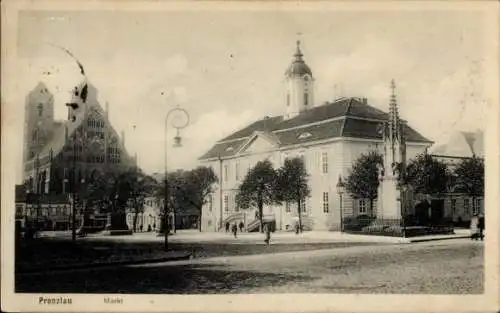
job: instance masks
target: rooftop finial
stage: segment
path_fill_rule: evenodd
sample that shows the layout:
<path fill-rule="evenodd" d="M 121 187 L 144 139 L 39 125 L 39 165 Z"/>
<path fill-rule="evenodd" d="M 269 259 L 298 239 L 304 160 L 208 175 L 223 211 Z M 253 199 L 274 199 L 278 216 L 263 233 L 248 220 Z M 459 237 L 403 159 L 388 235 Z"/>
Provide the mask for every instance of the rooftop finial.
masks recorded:
<path fill-rule="evenodd" d="M 295 56 L 297 60 L 301 60 L 303 55 L 300 49 L 300 40 L 297 40 L 296 45 L 297 45 L 296 52 L 294 56 Z"/>

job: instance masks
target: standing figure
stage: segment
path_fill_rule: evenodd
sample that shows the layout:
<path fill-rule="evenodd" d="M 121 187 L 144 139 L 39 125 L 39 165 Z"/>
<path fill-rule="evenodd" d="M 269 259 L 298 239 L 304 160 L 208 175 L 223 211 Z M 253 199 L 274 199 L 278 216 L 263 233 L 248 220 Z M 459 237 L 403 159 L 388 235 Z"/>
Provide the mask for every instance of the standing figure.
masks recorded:
<path fill-rule="evenodd" d="M 232 231 L 235 239 L 236 237 L 237 239 L 237 225 L 235 224 L 232 225 Z"/>
<path fill-rule="evenodd" d="M 270 229 L 269 224 L 265 224 L 264 227 L 265 238 L 265 242 L 266 246 L 269 246 L 270 242 Z"/>
<path fill-rule="evenodd" d="M 479 219 L 476 213 L 471 218 L 470 223 L 471 239 L 473 240 L 477 240 L 479 236 Z"/>
<path fill-rule="evenodd" d="M 484 216 L 483 214 L 479 214 L 478 220 L 479 238 L 482 241 L 484 237 L 484 234 L 483 234 L 485 226 Z"/>
<path fill-rule="evenodd" d="M 226 234 L 228 232 L 229 232 L 230 227 L 230 223 L 228 222 L 226 222 L 225 227 Z"/>
<path fill-rule="evenodd" d="M 244 225 L 243 221 L 240 221 L 239 225 L 240 231 L 241 232 L 243 232 Z"/>

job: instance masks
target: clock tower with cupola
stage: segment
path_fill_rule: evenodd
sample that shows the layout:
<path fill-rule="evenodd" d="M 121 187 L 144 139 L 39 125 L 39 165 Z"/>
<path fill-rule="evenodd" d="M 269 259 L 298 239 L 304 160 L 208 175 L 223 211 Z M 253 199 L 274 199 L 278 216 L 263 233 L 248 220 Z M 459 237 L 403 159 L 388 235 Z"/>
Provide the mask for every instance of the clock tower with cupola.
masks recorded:
<path fill-rule="evenodd" d="M 292 118 L 307 110 L 313 106 L 314 97 L 314 80 L 311 69 L 309 67 L 305 62 L 300 47 L 300 41 L 297 41 L 296 51 L 294 55 L 294 59 L 285 73 L 285 101 L 286 111 L 285 118 Z"/>

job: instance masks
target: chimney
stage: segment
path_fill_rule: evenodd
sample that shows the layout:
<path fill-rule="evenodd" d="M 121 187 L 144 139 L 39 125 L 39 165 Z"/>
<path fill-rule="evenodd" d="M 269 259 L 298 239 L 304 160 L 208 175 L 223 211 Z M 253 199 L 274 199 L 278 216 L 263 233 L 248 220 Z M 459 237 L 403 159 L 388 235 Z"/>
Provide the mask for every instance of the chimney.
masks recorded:
<path fill-rule="evenodd" d="M 362 98 L 362 103 L 366 105 L 367 103 L 367 98 L 363 97 L 365 98 Z"/>
<path fill-rule="evenodd" d="M 125 146 L 125 133 L 123 129 L 121 132 L 122 147 L 123 146 Z"/>
<path fill-rule="evenodd" d="M 107 100 L 105 104 L 105 109 L 106 117 L 109 118 L 109 103 Z"/>

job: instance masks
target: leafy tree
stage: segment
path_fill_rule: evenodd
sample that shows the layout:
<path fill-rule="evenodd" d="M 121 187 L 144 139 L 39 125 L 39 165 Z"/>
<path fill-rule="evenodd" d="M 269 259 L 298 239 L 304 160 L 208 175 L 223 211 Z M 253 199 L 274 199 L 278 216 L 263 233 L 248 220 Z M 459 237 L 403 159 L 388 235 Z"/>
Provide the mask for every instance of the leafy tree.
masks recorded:
<path fill-rule="evenodd" d="M 437 194 L 446 192 L 449 179 L 449 173 L 446 164 L 434 158 L 428 154 L 423 154 L 410 161 L 406 169 L 406 175 L 404 175 L 406 182 L 411 185 L 415 192 L 425 194 Z"/>
<path fill-rule="evenodd" d="M 251 207 L 257 207 L 259 215 L 260 225 L 260 232 L 263 232 L 263 205 L 279 204 L 280 202 L 276 196 L 276 187 L 277 173 L 268 159 L 263 161 L 260 161 L 252 168 L 248 171 L 242 183 L 239 187 L 238 193 L 236 196 L 236 202 L 239 207 L 243 209 L 247 209 Z"/>
<path fill-rule="evenodd" d="M 112 213 L 116 218 L 112 218 L 112 228 L 122 228 L 126 226 L 125 217 L 125 213 L 120 210 L 131 204 L 134 209 L 134 219 L 133 226 L 135 232 L 138 214 L 143 210 L 143 200 L 145 196 L 154 194 L 157 184 L 155 180 L 138 169 L 133 168 L 123 172 L 109 172 L 93 175 L 87 178 L 87 183 L 83 189 L 86 194 L 85 197 L 88 201 L 89 207 L 98 206 L 102 209 Z"/>
<path fill-rule="evenodd" d="M 164 217 L 170 215 L 168 214 L 178 212 L 184 209 L 190 208 L 190 203 L 187 201 L 188 197 L 185 192 L 183 187 L 186 186 L 187 172 L 183 170 L 179 170 L 167 173 L 167 179 L 163 178 L 158 186 L 156 195 L 158 199 L 160 199 L 163 204 L 163 209 L 162 213 Z M 165 187 L 168 187 L 168 198 L 165 206 Z M 165 231 L 164 230 L 164 218 L 162 223 L 161 232 Z"/>
<path fill-rule="evenodd" d="M 484 160 L 475 156 L 471 158 L 463 159 L 457 166 L 454 172 L 456 176 L 456 188 L 457 190 L 465 193 L 473 198 L 473 204 L 475 199 L 475 198 L 484 195 Z"/>
<path fill-rule="evenodd" d="M 207 203 L 208 197 L 213 191 L 212 186 L 219 180 L 211 167 L 200 166 L 188 172 L 185 189 L 188 195 L 188 200 L 191 204 L 197 211 L 199 215 L 198 222 L 199 231 L 201 232 L 201 228 L 202 210 L 203 206 Z"/>
<path fill-rule="evenodd" d="M 374 151 L 367 154 L 362 154 L 354 163 L 346 182 L 346 190 L 353 198 L 360 198 L 369 199 L 370 203 L 370 213 L 373 209 L 373 201 L 377 198 L 378 194 L 379 179 L 378 174 L 378 167 L 383 164 L 383 159 L 382 155 Z"/>
<path fill-rule="evenodd" d="M 278 171 L 277 188 L 277 196 L 279 200 L 291 203 L 297 203 L 297 210 L 299 222 L 299 231 L 302 232 L 301 203 L 305 198 L 309 196 L 311 191 L 308 184 L 308 175 L 303 160 L 299 156 L 294 158 L 289 158 L 285 159 L 284 164 Z"/>
<path fill-rule="evenodd" d="M 201 232 L 201 226 L 202 208 L 206 203 L 208 195 L 213 192 L 212 187 L 214 183 L 218 181 L 217 177 L 210 167 L 200 166 L 192 170 L 188 171 L 181 170 L 169 173 L 167 182 L 169 199 L 168 201 L 169 207 L 173 212 L 178 212 L 192 208 L 198 212 L 198 227 Z M 158 196 L 164 198 L 164 193 L 165 189 L 164 186 L 159 191 Z"/>

